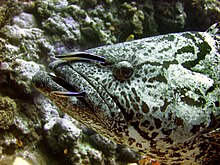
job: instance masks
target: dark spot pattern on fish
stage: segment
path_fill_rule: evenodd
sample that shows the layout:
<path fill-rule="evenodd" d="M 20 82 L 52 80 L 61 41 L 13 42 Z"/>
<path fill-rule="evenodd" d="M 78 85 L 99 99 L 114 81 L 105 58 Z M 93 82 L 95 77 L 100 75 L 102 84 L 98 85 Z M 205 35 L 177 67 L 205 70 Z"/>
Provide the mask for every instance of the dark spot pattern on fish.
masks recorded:
<path fill-rule="evenodd" d="M 217 24 L 212 26 L 212 29 L 205 32 L 186 32 L 169 34 L 151 37 L 113 45 L 109 45 L 91 49 L 80 52 L 72 52 L 62 60 L 62 55 L 56 56 L 60 59 L 51 62 L 49 66 L 56 76 L 52 77 L 44 72 L 40 72 L 35 75 L 33 79 L 33 83 L 38 90 L 50 99 L 62 110 L 80 122 L 93 129 L 99 133 L 119 143 L 130 147 L 136 151 L 141 151 L 156 159 L 163 164 L 204 164 L 214 159 L 219 161 L 220 153 L 216 151 L 220 148 L 220 142 L 219 137 L 220 131 L 219 90 L 219 75 L 220 41 L 219 30 Z M 66 97 L 69 96 L 78 96 L 84 94 L 83 97 Z M 210 33 L 213 31 L 217 33 Z"/>

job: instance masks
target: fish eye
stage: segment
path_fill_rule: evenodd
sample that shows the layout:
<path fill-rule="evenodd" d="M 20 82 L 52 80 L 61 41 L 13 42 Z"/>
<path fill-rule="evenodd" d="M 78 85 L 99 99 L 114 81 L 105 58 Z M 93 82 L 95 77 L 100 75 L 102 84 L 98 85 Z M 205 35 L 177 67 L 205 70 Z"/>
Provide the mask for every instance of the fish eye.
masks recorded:
<path fill-rule="evenodd" d="M 116 64 L 115 65 L 113 69 L 113 74 L 117 79 L 121 80 L 125 80 L 129 78 L 133 75 L 134 70 L 132 64 L 127 61 L 122 61 Z"/>

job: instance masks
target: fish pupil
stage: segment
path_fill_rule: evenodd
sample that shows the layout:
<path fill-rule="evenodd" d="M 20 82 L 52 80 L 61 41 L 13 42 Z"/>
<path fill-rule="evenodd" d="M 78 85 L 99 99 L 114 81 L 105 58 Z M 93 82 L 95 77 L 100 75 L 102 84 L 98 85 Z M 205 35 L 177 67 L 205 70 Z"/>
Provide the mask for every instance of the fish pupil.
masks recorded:
<path fill-rule="evenodd" d="M 129 67 L 122 67 L 121 69 L 122 75 L 126 78 L 130 78 L 132 76 L 133 72 L 133 68 Z"/>

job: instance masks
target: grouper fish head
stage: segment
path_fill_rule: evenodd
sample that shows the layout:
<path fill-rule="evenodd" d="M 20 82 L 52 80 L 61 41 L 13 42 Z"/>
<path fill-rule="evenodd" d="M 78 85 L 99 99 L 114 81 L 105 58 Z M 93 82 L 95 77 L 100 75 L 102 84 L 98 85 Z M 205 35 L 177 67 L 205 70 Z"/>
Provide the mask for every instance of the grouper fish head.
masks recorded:
<path fill-rule="evenodd" d="M 137 151 L 144 152 L 153 157 L 163 160 L 172 159 L 184 160 L 194 159 L 191 155 L 201 154 L 202 150 L 198 150 L 198 145 L 201 135 L 219 128 L 219 110 L 216 104 L 219 90 L 216 86 L 218 79 L 217 72 L 219 72 L 219 38 L 208 32 L 184 32 L 182 33 L 175 33 L 151 37 L 132 41 L 90 49 L 80 53 L 80 58 L 71 60 L 63 60 L 59 59 L 53 60 L 49 65 L 55 76 L 42 71 L 38 72 L 33 79 L 33 83 L 36 88 L 49 98 L 62 110 L 77 120 L 105 136 L 119 143 L 130 147 Z M 75 92 L 80 97 L 68 96 L 68 91 L 70 95 Z M 65 97 L 59 97 L 65 92 Z M 90 54 L 95 56 L 90 57 Z"/>

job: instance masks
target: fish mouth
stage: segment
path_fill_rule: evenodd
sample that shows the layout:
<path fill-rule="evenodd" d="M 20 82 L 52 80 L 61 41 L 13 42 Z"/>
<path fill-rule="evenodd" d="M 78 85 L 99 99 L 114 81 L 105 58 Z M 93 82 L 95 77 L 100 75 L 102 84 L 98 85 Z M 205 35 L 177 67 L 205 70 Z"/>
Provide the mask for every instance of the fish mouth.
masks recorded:
<path fill-rule="evenodd" d="M 87 121 L 81 118 L 76 120 L 82 121 L 86 125 L 91 127 L 101 134 L 103 130 L 109 130 L 113 138 L 115 136 L 113 131 L 116 127 L 116 125 L 121 125 L 121 129 L 127 125 L 122 112 L 122 107 L 120 107 L 103 86 L 99 82 L 94 79 L 89 77 L 82 73 L 80 73 L 74 68 L 74 64 L 71 64 L 65 61 L 59 60 L 55 60 L 48 65 L 53 71 L 55 75 L 50 74 L 38 76 L 39 77 L 34 79 L 42 79 L 47 82 L 40 83 L 44 85 L 43 89 L 47 85 L 47 96 L 56 104 L 58 101 L 58 108 L 65 109 L 64 112 L 71 111 L 71 116 L 74 118 L 79 115 L 75 113 L 79 113 L 84 114 L 84 116 L 88 115 L 87 118 L 91 118 Z M 36 85 L 36 80 L 34 80 L 34 84 L 39 88 L 39 85 Z M 77 108 L 76 112 L 72 112 Z M 117 122 L 119 118 L 121 122 Z M 40 78 L 42 77 L 48 77 L 46 78 Z M 62 103 L 65 106 L 61 106 Z M 40 91 L 45 94 L 45 92 Z"/>

